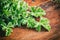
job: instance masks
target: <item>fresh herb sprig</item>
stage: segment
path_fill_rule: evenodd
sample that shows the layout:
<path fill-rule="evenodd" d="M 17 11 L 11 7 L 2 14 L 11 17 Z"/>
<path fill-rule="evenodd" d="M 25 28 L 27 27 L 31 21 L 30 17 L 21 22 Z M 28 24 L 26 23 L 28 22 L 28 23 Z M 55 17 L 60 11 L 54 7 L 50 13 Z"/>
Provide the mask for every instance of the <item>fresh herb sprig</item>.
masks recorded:
<path fill-rule="evenodd" d="M 41 31 L 41 28 L 42 26 L 49 31 L 51 28 L 49 24 L 49 20 L 46 18 L 42 16 L 46 15 L 46 13 L 42 8 L 38 7 L 34 7 L 28 6 L 28 5 L 25 1 L 21 0 L 2 0 L 1 2 L 0 0 L 1 3 L 0 4 L 1 8 L 0 9 L 1 10 L 0 15 L 0 29 L 1 27 L 3 31 L 6 31 L 6 36 L 12 35 L 11 34 L 12 31 L 13 33 L 12 28 L 15 28 L 13 27 L 17 25 L 20 26 L 22 25 L 20 24 L 27 25 L 28 28 L 34 28 L 38 31 Z M 36 18 L 40 17 L 40 21 L 39 22 L 35 20 L 35 16 Z"/>

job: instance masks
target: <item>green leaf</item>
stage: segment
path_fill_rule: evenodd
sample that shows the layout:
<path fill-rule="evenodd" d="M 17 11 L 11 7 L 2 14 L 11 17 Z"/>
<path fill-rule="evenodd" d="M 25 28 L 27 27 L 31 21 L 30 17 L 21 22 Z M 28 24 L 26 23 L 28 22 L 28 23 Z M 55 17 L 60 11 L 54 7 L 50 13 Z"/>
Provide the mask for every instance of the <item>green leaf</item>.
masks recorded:
<path fill-rule="evenodd" d="M 42 16 L 46 15 L 46 13 L 42 8 L 38 7 L 38 9 L 37 7 L 35 12 L 38 14 L 40 14 L 40 16 Z"/>
<path fill-rule="evenodd" d="M 31 15 L 37 17 L 41 17 L 45 15 L 46 15 L 46 13 L 42 8 L 38 7 L 31 7 Z"/>
<path fill-rule="evenodd" d="M 45 18 L 41 17 L 40 23 L 43 27 L 49 31 L 51 28 L 49 24 L 49 22 L 47 18 Z"/>
<path fill-rule="evenodd" d="M 35 19 L 34 19 L 30 17 L 26 20 L 28 20 L 27 25 L 27 27 L 31 28 L 35 28 L 34 27 L 36 23 Z"/>
<path fill-rule="evenodd" d="M 6 31 L 6 36 L 12 35 L 11 34 L 11 32 L 13 32 L 11 28 L 8 28 Z"/>
<path fill-rule="evenodd" d="M 36 29 L 39 33 L 41 30 L 41 26 L 39 24 L 36 28 Z"/>
<path fill-rule="evenodd" d="M 22 19 L 21 22 L 23 25 L 26 25 L 27 21 L 27 19 Z"/>
<path fill-rule="evenodd" d="M 14 28 L 14 24 L 13 26 L 12 22 L 9 22 L 7 26 L 9 28 Z"/>
<path fill-rule="evenodd" d="M 36 10 L 36 8 L 34 7 L 30 7 L 31 12 L 35 12 Z"/>
<path fill-rule="evenodd" d="M 45 25 L 42 26 L 47 30 L 50 31 L 51 28 L 49 24 Z"/>
<path fill-rule="evenodd" d="M 28 17 L 29 14 L 27 12 L 23 12 L 22 16 L 25 18 Z"/>
<path fill-rule="evenodd" d="M 43 24 L 49 24 L 49 20 L 47 18 L 41 17 L 40 19 L 40 23 Z"/>
<path fill-rule="evenodd" d="M 6 28 L 7 28 L 5 23 L 4 22 L 0 25 L 2 26 L 2 30 L 6 30 Z"/>

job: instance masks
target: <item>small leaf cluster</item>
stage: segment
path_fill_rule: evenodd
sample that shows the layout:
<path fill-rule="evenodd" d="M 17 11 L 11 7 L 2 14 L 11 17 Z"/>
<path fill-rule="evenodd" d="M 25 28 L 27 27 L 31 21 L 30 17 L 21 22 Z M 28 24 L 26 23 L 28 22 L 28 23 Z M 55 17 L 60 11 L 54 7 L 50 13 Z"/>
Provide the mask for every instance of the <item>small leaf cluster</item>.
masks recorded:
<path fill-rule="evenodd" d="M 1 6 L 0 11 L 0 29 L 1 27 L 3 31 L 6 31 L 6 36 L 12 35 L 11 34 L 12 31 L 13 33 L 12 28 L 14 28 L 16 25 L 21 26 L 21 23 L 23 25 L 27 25 L 28 28 L 34 28 L 38 31 L 42 31 L 41 30 L 42 25 L 45 29 L 49 31 L 51 28 L 49 24 L 49 20 L 46 18 L 42 16 L 46 15 L 45 11 L 41 8 L 39 7 L 34 7 L 28 6 L 28 5 L 25 1 L 21 0 L 1 0 L 0 3 L 1 1 L 0 6 Z M 35 20 L 35 18 L 39 18 L 38 17 L 40 18 L 39 22 Z"/>

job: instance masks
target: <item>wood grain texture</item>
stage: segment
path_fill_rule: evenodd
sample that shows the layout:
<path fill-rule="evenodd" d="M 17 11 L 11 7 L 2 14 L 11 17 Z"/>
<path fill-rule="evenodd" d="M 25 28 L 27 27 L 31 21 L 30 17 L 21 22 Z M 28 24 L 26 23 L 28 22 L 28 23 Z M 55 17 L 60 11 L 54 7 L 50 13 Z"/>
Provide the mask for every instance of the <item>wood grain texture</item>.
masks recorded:
<path fill-rule="evenodd" d="M 13 31 L 12 35 L 11 35 L 8 37 L 0 37 L 0 40 L 60 40 L 60 9 L 56 9 L 55 7 L 57 7 L 51 2 L 47 2 L 49 3 L 44 3 L 41 5 L 40 6 L 45 10 L 47 14 L 44 16 L 49 19 L 51 27 L 51 30 L 49 32 L 45 31 L 38 32 L 32 29 L 22 28 L 14 28 Z"/>

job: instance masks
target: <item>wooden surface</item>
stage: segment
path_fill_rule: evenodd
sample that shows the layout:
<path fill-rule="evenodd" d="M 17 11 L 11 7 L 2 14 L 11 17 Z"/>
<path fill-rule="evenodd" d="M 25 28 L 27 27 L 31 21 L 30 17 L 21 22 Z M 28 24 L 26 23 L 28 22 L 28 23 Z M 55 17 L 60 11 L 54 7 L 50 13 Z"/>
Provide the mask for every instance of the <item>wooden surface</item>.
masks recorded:
<path fill-rule="evenodd" d="M 46 2 L 51 1 L 49 0 L 23 0 L 27 2 L 29 6 L 38 6 L 43 3 Z"/>
<path fill-rule="evenodd" d="M 43 32 L 45 31 L 38 32 L 34 30 L 30 29 L 22 28 L 14 28 L 13 31 L 12 35 L 11 35 L 8 37 L 0 37 L 0 40 L 60 40 L 60 9 L 56 9 L 54 5 L 50 3 L 48 6 L 48 4 L 42 5 L 40 6 L 46 11 L 47 15 L 44 17 L 46 17 L 50 20 L 51 30 L 48 32 Z"/>

